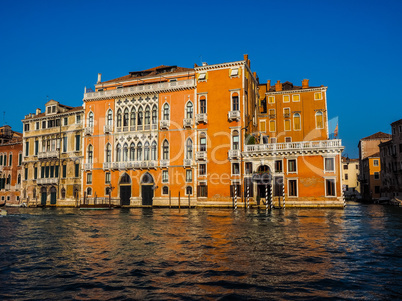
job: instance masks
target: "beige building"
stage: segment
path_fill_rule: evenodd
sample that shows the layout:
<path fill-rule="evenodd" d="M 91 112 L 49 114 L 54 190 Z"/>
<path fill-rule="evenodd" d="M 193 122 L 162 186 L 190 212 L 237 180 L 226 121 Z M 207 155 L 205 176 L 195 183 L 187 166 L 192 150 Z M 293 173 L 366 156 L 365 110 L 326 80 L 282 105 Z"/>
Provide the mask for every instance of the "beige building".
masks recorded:
<path fill-rule="evenodd" d="M 401 120 L 396 121 L 391 124 L 392 132 L 392 139 L 386 142 L 380 144 L 381 176 L 381 196 L 390 199 L 395 198 L 402 199 L 402 118 Z"/>
<path fill-rule="evenodd" d="M 342 157 L 342 176 L 343 190 L 347 198 L 351 198 L 358 197 L 360 193 L 360 184 L 358 180 L 359 174 L 359 159 L 351 159 L 347 157 Z"/>
<path fill-rule="evenodd" d="M 83 128 L 82 123 L 84 111 L 82 107 L 72 107 L 61 104 L 54 100 L 50 100 L 45 105 L 45 112 L 42 113 L 40 109 L 37 109 L 35 114 L 31 113 L 25 116 L 23 120 L 23 166 L 22 199 L 29 206 L 75 206 L 79 200 L 81 192 L 81 173 L 83 153 L 82 152 L 82 132 Z"/>
<path fill-rule="evenodd" d="M 370 201 L 374 199 L 378 199 L 380 196 L 380 186 L 381 180 L 379 172 L 381 167 L 379 157 L 379 144 L 385 142 L 389 141 L 392 137 L 391 135 L 381 132 L 377 132 L 377 133 L 361 139 L 358 144 L 359 152 L 359 165 L 360 171 L 359 180 L 361 188 L 361 194 L 363 199 Z"/>

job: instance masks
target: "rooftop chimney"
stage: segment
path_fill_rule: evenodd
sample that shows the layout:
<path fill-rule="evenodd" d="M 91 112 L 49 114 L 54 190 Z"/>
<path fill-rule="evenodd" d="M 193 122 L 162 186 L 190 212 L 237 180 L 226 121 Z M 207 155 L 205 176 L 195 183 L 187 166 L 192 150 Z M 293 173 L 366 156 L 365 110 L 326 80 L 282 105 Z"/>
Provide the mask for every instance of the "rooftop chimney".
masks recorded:
<path fill-rule="evenodd" d="M 36 115 L 42 114 L 41 113 L 41 109 L 37 108 L 36 111 Z"/>
<path fill-rule="evenodd" d="M 304 89 L 309 88 L 309 79 L 303 79 L 302 82 L 302 88 Z"/>
<path fill-rule="evenodd" d="M 202 62 L 202 66 L 207 66 L 209 65 L 205 62 Z"/>
<path fill-rule="evenodd" d="M 282 83 L 280 83 L 279 79 L 275 85 L 275 90 L 278 91 L 282 91 Z"/>
<path fill-rule="evenodd" d="M 267 80 L 267 93 L 270 89 L 271 85 L 271 80 Z"/>
<path fill-rule="evenodd" d="M 101 78 L 102 74 L 100 73 L 98 73 L 98 78 L 97 83 L 98 85 L 101 81 Z"/>

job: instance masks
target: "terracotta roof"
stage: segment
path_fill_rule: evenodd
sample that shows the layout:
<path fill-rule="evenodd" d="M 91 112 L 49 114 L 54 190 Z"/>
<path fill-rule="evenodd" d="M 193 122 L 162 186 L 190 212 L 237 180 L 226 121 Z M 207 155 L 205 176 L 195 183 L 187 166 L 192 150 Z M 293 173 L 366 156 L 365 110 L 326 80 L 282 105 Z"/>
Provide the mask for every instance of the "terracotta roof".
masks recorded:
<path fill-rule="evenodd" d="M 129 72 L 129 74 L 121 77 L 106 81 L 100 83 L 100 84 L 116 82 L 123 81 L 134 80 L 148 77 L 162 75 L 160 76 L 168 75 L 176 73 L 190 71 L 194 71 L 194 69 L 190 68 L 181 67 L 173 66 L 159 65 L 161 66 L 154 67 L 149 69 L 138 71 Z"/>
<path fill-rule="evenodd" d="M 297 90 L 307 89 L 300 86 L 296 86 L 292 83 L 288 81 L 281 83 L 282 85 L 282 91 L 286 91 Z M 268 91 L 266 92 L 276 92 L 275 83 L 271 83 L 271 85 Z M 315 86 L 309 86 L 308 89 L 320 88 L 321 87 Z M 263 84 L 261 85 L 265 85 L 267 84 Z"/>
<path fill-rule="evenodd" d="M 52 116 L 56 116 L 60 114 L 68 113 L 78 111 L 83 110 L 83 108 L 82 106 L 76 107 L 73 107 L 63 106 L 67 108 L 72 108 L 65 112 L 60 112 L 56 114 L 52 115 Z M 44 112 L 45 113 L 41 113 L 37 115 L 34 115 L 28 118 L 25 118 L 25 120 L 31 119 L 38 118 L 46 116 L 46 113 Z"/>
<path fill-rule="evenodd" d="M 361 140 L 365 140 L 380 139 L 391 139 L 392 137 L 392 135 L 381 132 L 377 132 L 377 133 L 371 135 L 361 139 Z"/>

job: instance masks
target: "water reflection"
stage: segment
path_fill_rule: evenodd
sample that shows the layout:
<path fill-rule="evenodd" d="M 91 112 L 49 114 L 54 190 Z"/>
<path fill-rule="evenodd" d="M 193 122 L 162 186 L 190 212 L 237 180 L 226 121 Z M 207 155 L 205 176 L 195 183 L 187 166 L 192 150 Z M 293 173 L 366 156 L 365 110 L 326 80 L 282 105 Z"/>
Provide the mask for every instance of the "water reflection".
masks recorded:
<path fill-rule="evenodd" d="M 24 300 L 28 293 L 34 299 L 130 299 L 215 299 L 219 298 L 282 299 L 337 298 L 351 299 L 370 298 L 392 298 L 400 295 L 402 235 L 401 231 L 402 209 L 386 207 L 352 204 L 344 210 L 318 209 L 288 209 L 269 212 L 255 210 L 239 211 L 210 209 L 127 209 L 107 211 L 82 211 L 74 209 L 12 209 L 7 218 L 1 218 L 0 249 L 0 274 L 4 280 L 0 282 L 0 299 Z"/>

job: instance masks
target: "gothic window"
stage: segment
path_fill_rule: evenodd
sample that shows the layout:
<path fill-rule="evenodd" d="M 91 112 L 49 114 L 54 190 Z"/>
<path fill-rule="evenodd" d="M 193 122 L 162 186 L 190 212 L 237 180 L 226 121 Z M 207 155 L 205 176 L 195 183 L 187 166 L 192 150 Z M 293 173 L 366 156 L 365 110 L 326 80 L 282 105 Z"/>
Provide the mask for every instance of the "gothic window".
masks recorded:
<path fill-rule="evenodd" d="M 116 161 L 119 162 L 121 161 L 121 147 L 119 143 L 116 148 Z"/>
<path fill-rule="evenodd" d="M 107 113 L 107 124 L 108 126 L 112 126 L 113 120 L 113 113 L 111 109 L 109 109 Z"/>
<path fill-rule="evenodd" d="M 157 160 L 157 145 L 155 141 L 153 141 L 151 147 L 151 160 Z"/>
<path fill-rule="evenodd" d="M 125 163 L 128 159 L 128 146 L 126 142 L 123 147 L 123 160 Z"/>
<path fill-rule="evenodd" d="M 144 160 L 147 161 L 149 160 L 149 154 L 150 150 L 149 146 L 149 142 L 146 142 L 144 146 Z"/>
<path fill-rule="evenodd" d="M 193 103 L 190 101 L 189 101 L 186 106 L 186 118 L 191 119 L 189 118 L 193 118 Z"/>
<path fill-rule="evenodd" d="M 131 143 L 130 148 L 130 161 L 134 161 L 135 159 L 135 147 L 134 143 Z"/>
<path fill-rule="evenodd" d="M 148 105 L 145 110 L 145 125 L 149 125 L 150 123 L 150 110 Z"/>
<path fill-rule="evenodd" d="M 87 153 L 88 157 L 88 161 L 86 162 L 91 163 L 93 162 L 93 147 L 94 146 L 90 145 L 89 144 Z"/>
<path fill-rule="evenodd" d="M 133 128 L 130 130 L 134 130 L 136 125 L 136 113 L 135 108 L 132 108 L 130 115 L 130 126 Z"/>
<path fill-rule="evenodd" d="M 127 108 L 124 110 L 123 121 L 123 126 L 126 127 L 129 125 L 129 112 Z"/>
<path fill-rule="evenodd" d="M 142 125 L 143 123 L 143 110 L 140 106 L 140 108 L 138 112 L 138 125 Z"/>
<path fill-rule="evenodd" d="M 121 127 L 122 125 L 122 116 L 121 109 L 119 109 L 117 113 L 117 127 Z"/>
<path fill-rule="evenodd" d="M 106 155 L 105 153 L 106 162 L 111 162 L 111 146 L 109 142 L 106 146 Z"/>
<path fill-rule="evenodd" d="M 169 120 L 170 118 L 170 111 L 169 104 L 165 103 L 164 107 L 163 108 L 163 120 Z"/>
<path fill-rule="evenodd" d="M 164 140 L 163 145 L 163 160 L 169 160 L 169 142 L 166 140 Z"/>
<path fill-rule="evenodd" d="M 189 137 L 189 139 L 187 139 L 186 144 L 186 159 L 192 159 L 193 155 L 193 151 L 192 148 L 193 146 L 192 141 Z"/>
<path fill-rule="evenodd" d="M 88 125 L 89 127 L 93 127 L 94 125 L 94 116 L 93 112 L 89 112 L 88 117 Z"/>
<path fill-rule="evenodd" d="M 137 160 L 140 161 L 142 160 L 142 144 L 140 141 L 137 146 Z"/>
<path fill-rule="evenodd" d="M 153 106 L 152 111 L 152 124 L 157 124 L 157 110 L 156 106 Z"/>

